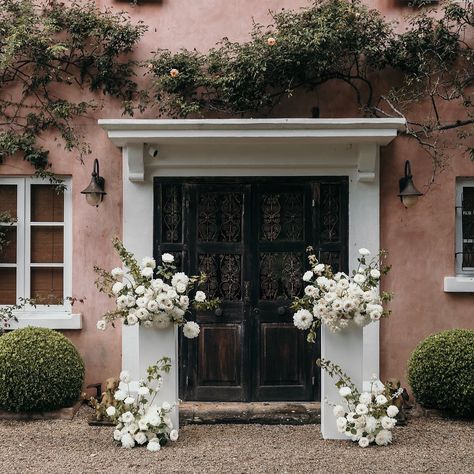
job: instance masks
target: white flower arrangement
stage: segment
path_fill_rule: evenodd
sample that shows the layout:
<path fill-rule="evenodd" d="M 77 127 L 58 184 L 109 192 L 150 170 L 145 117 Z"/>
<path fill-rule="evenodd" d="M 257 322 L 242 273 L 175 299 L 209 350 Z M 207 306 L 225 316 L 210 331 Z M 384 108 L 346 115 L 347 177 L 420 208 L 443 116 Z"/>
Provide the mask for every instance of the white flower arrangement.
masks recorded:
<path fill-rule="evenodd" d="M 343 272 L 333 273 L 330 265 L 319 263 L 315 255 L 310 253 L 308 257 L 311 269 L 304 273 L 303 280 L 307 284 L 304 290 L 304 296 L 295 298 L 292 306 L 296 311 L 293 317 L 294 325 L 301 330 L 309 330 L 308 341 L 315 342 L 317 328 L 323 324 L 327 326 L 332 332 L 337 332 L 348 326 L 352 322 L 361 327 L 378 320 L 389 315 L 389 311 L 383 308 L 383 303 L 391 299 L 391 294 L 386 292 L 379 294 L 378 287 L 381 275 L 387 273 L 390 268 L 381 264 L 386 254 L 382 252 L 368 262 L 369 250 L 362 247 L 359 251 L 358 267 L 353 273 L 351 277 Z M 312 252 L 311 247 L 307 251 Z"/>
<path fill-rule="evenodd" d="M 113 434 L 114 440 L 120 443 L 123 448 L 132 448 L 138 446 L 145 446 L 149 451 L 156 452 L 169 441 L 178 441 L 178 431 L 173 426 L 170 415 L 174 407 L 166 401 L 159 406 L 155 404 L 155 398 L 161 387 L 162 381 L 162 373 L 168 373 L 171 367 L 169 358 L 164 357 L 155 364 L 147 369 L 148 375 L 146 381 L 132 382 L 128 371 L 122 371 L 120 375 L 120 388 L 114 392 L 114 405 L 107 408 L 106 413 L 109 419 L 116 424 Z M 130 386 L 139 386 L 136 391 L 131 391 Z"/>
<path fill-rule="evenodd" d="M 113 244 L 119 255 L 121 260 L 128 269 L 126 274 L 122 268 L 114 268 L 109 272 L 97 267 L 93 268 L 99 276 L 95 283 L 100 291 L 105 293 L 115 300 L 116 309 L 108 312 L 97 323 L 97 329 L 105 330 L 108 323 L 114 324 L 115 320 L 120 320 L 126 325 L 140 325 L 162 329 L 166 328 L 172 324 L 183 326 L 184 335 L 188 338 L 194 338 L 198 336 L 200 331 L 198 323 L 186 321 L 185 316 L 189 311 L 191 305 L 198 310 L 213 309 L 219 305 L 219 299 L 208 300 L 205 293 L 199 290 L 195 292 L 194 300 L 189 295 L 194 289 L 205 281 L 205 275 L 189 277 L 184 272 L 178 272 L 174 263 L 174 258 L 171 254 L 165 253 L 161 256 L 161 265 L 157 265 L 156 261 L 150 257 L 144 257 L 140 265 L 132 254 L 127 251 L 120 240 L 114 239 Z"/>
<path fill-rule="evenodd" d="M 385 385 L 374 377 L 371 384 L 371 391 L 360 393 L 350 379 L 338 365 L 320 358 L 317 363 L 322 369 L 327 371 L 331 376 L 339 378 L 335 385 L 339 388 L 339 393 L 343 400 L 343 404 L 330 404 L 333 408 L 333 413 L 336 418 L 336 425 L 339 432 L 344 434 L 354 442 L 358 442 L 360 447 L 368 447 L 371 443 L 380 446 L 386 446 L 392 442 L 392 431 L 397 422 L 395 418 L 400 410 L 391 402 L 402 393 L 402 388 L 392 394 L 390 387 Z"/>

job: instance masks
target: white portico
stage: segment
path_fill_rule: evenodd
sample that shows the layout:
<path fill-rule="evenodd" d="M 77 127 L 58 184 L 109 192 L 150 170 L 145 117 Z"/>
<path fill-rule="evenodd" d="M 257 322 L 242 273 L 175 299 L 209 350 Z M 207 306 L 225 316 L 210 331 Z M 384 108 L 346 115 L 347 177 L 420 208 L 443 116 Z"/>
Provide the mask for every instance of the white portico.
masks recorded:
<path fill-rule="evenodd" d="M 261 119 L 221 120 L 123 120 L 104 119 L 99 121 L 113 143 L 123 150 L 123 238 L 125 246 L 139 258 L 153 254 L 153 230 L 154 177 L 320 177 L 324 176 L 347 177 L 349 190 L 348 211 L 348 253 L 350 270 L 357 264 L 358 248 L 366 247 L 376 254 L 379 248 L 379 147 L 387 145 L 404 125 L 403 119 Z M 176 329 L 152 330 L 135 326 L 123 328 L 123 366 L 135 377 L 143 376 L 147 366 L 163 356 L 172 357 L 172 371 L 165 381 L 161 394 L 162 400 L 173 402 L 178 400 L 178 349 Z M 348 330 L 337 336 L 323 329 L 321 335 L 321 356 L 342 366 L 358 386 L 379 372 L 379 328 L 378 323 L 370 325 L 363 330 Z M 336 402 L 340 398 L 331 380 L 324 372 L 321 377 L 322 429 L 324 438 L 339 438 L 331 411 L 324 403 L 325 398 Z M 177 426 L 177 410 L 174 421 Z"/>

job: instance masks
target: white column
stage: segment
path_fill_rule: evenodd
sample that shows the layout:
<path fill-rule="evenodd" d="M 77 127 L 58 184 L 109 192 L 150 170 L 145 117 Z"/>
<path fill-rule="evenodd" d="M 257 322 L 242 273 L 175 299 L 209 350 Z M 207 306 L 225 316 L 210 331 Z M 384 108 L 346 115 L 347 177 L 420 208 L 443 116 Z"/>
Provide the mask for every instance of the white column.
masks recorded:
<path fill-rule="evenodd" d="M 146 368 L 165 356 L 170 358 L 172 367 L 170 373 L 164 377 L 164 382 L 162 388 L 157 397 L 156 403 L 161 404 L 166 401 L 173 405 L 178 403 L 178 349 L 177 328 L 171 328 L 163 330 L 144 328 L 137 325 L 130 327 L 123 325 L 122 332 L 122 367 L 131 373 L 132 379 L 136 380 L 147 377 Z M 143 143 L 123 148 L 123 241 L 126 248 L 133 253 L 139 261 L 146 256 L 152 256 L 153 252 L 153 181 L 151 177 L 144 176 L 144 182 L 137 179 L 138 171 L 129 169 L 129 153 L 134 157 L 143 152 Z M 179 428 L 179 409 L 175 408 L 172 414 L 172 421 L 175 428 Z"/>
<path fill-rule="evenodd" d="M 351 324 L 340 332 L 335 334 L 330 331 L 323 325 L 321 329 L 321 357 L 334 363 L 340 366 L 345 373 L 350 376 L 353 383 L 361 390 L 363 382 L 363 329 Z M 336 418 L 333 414 L 333 408 L 327 404 L 325 399 L 331 403 L 344 405 L 343 400 L 339 394 L 335 384 L 337 380 L 332 378 L 328 373 L 323 370 L 321 372 L 321 431 L 324 439 L 350 439 L 343 433 L 338 433 L 336 425 Z"/>

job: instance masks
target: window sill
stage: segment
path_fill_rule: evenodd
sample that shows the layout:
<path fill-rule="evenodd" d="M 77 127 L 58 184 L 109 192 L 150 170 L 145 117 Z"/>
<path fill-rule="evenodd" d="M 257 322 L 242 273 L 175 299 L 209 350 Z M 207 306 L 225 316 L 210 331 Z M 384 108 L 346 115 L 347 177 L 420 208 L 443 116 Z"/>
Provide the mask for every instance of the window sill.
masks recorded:
<path fill-rule="evenodd" d="M 444 277 L 444 292 L 474 292 L 474 276 L 471 277 L 467 276 L 457 276 L 453 277 Z"/>
<path fill-rule="evenodd" d="M 13 330 L 30 326 L 61 330 L 77 330 L 82 328 L 82 314 L 74 314 L 67 312 L 35 312 L 31 312 L 17 313 L 16 316 L 19 321 L 9 320 L 9 329 Z"/>

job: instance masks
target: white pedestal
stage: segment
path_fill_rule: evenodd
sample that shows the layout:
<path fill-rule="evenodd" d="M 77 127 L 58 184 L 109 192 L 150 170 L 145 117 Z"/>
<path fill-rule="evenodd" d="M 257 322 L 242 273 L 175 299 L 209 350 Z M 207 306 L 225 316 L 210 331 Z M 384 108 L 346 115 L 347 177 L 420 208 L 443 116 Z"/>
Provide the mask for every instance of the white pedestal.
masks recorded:
<path fill-rule="evenodd" d="M 179 429 L 178 386 L 178 328 L 171 326 L 166 329 L 147 328 L 138 325 L 130 327 L 128 326 L 123 326 L 123 331 L 124 349 L 122 357 L 122 363 L 123 369 L 129 371 L 133 380 L 144 379 L 147 377 L 147 368 L 155 363 L 164 356 L 171 358 L 171 369 L 169 374 L 163 374 L 163 384 L 155 400 L 156 404 L 159 405 L 166 401 L 172 405 L 176 404 L 171 414 L 174 429 Z"/>
<path fill-rule="evenodd" d="M 337 334 L 331 332 L 323 325 L 321 328 L 321 357 L 334 363 L 340 366 L 345 373 L 351 377 L 353 383 L 361 390 L 363 382 L 363 329 L 352 324 Z M 325 403 L 325 399 L 332 403 L 338 404 L 342 404 L 343 400 L 338 391 L 335 385 L 337 379 L 333 379 L 328 373 L 323 370 L 321 372 L 321 431 L 324 439 L 348 439 L 344 434 L 337 431 L 336 422 L 332 407 Z"/>

